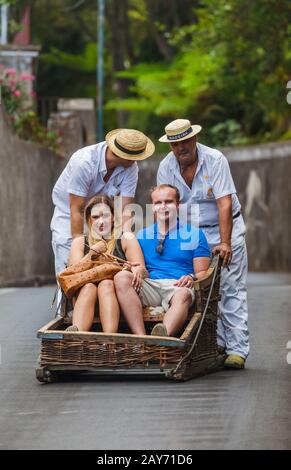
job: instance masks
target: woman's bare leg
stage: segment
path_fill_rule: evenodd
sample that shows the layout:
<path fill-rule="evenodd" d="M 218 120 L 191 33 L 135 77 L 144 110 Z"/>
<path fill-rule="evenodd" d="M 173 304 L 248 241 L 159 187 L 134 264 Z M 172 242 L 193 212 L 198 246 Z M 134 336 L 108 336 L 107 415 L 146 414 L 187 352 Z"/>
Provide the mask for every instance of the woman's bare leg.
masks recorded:
<path fill-rule="evenodd" d="M 99 313 L 103 331 L 105 333 L 117 333 L 119 324 L 120 314 L 120 310 L 115 291 L 114 283 L 113 280 L 104 280 L 99 283 L 98 288 L 99 309 Z"/>
<path fill-rule="evenodd" d="M 115 287 L 118 300 L 123 313 L 128 324 L 131 330 L 135 334 L 142 335 L 146 334 L 143 318 L 142 305 L 138 295 L 132 286 L 132 282 L 133 274 L 129 272 L 124 270 L 115 275 L 114 280 Z"/>
<path fill-rule="evenodd" d="M 77 326 L 79 331 L 90 331 L 93 323 L 94 317 L 95 306 L 97 301 L 97 285 L 90 283 L 88 283 L 81 288 L 74 306 L 73 315 L 73 319 L 72 324 Z"/>

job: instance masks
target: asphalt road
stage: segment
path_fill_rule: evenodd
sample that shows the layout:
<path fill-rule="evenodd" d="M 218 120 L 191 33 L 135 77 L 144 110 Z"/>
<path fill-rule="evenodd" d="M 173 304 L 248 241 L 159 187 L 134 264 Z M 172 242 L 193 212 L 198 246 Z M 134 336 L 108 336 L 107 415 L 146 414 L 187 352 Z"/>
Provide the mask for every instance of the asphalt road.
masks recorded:
<path fill-rule="evenodd" d="M 291 275 L 268 274 L 264 275 L 249 275 L 249 299 L 251 342 L 251 352 L 245 371 L 224 371 L 183 383 L 174 383 L 162 380 L 102 379 L 41 385 L 36 381 L 34 373 L 39 349 L 39 342 L 35 332 L 51 318 L 49 307 L 53 291 L 52 287 L 9 289 L 0 289 L 0 339 L 1 353 L 0 376 L 0 449 L 161 449 L 165 450 L 226 449 L 291 449 L 291 410 L 290 406 L 291 366 L 287 364 L 288 344 L 291 357 Z"/>

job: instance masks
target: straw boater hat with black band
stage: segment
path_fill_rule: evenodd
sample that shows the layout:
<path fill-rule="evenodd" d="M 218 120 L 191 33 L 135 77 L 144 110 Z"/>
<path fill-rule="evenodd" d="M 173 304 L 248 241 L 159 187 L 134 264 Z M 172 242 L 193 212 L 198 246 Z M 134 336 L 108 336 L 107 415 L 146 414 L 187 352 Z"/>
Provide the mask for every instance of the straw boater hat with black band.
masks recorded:
<path fill-rule="evenodd" d="M 166 134 L 162 136 L 159 140 L 161 142 L 167 142 L 169 143 L 182 141 L 190 138 L 194 136 L 199 133 L 203 128 L 199 125 L 191 125 L 190 121 L 186 119 L 178 119 L 169 123 L 165 128 Z"/>
<path fill-rule="evenodd" d="M 110 150 L 117 156 L 124 159 L 136 161 L 137 160 L 143 160 L 148 158 L 154 153 L 155 149 L 155 145 L 146 135 L 139 131 L 132 129 L 115 129 L 108 133 L 105 139 Z"/>

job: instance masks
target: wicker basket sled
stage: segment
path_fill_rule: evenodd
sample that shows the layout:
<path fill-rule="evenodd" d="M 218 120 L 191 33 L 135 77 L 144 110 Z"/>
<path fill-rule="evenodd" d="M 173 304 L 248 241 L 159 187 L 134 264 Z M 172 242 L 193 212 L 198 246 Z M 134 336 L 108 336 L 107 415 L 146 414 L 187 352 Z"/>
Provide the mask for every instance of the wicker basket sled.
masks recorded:
<path fill-rule="evenodd" d="M 143 336 L 131 334 L 124 320 L 120 320 L 120 333 L 112 334 L 101 333 L 100 319 L 96 317 L 92 330 L 88 332 L 70 332 L 64 331 L 72 321 L 68 315 L 65 297 L 62 307 L 61 316 L 56 318 L 39 330 L 37 335 L 41 340 L 41 350 L 39 358 L 39 366 L 36 370 L 36 376 L 39 381 L 47 383 L 59 380 L 67 374 L 108 374 L 161 375 L 177 381 L 184 381 L 211 372 L 216 371 L 222 367 L 224 357 L 218 353 L 216 335 L 220 280 L 221 259 L 217 256 L 212 259 L 206 278 L 195 282 L 195 302 L 189 310 L 188 318 L 184 328 L 179 337 L 167 337 L 151 336 L 150 332 L 154 324 L 162 320 L 161 316 L 153 316 L 147 307 L 143 311 L 147 334 Z"/>

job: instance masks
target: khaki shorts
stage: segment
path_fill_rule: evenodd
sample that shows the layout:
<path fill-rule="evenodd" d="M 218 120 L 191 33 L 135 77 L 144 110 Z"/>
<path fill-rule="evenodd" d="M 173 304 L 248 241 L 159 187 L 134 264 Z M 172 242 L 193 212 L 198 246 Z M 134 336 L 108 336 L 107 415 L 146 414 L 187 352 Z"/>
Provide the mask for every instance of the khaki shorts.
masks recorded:
<path fill-rule="evenodd" d="M 171 300 L 174 295 L 181 288 L 173 285 L 178 281 L 174 279 L 150 279 L 148 278 L 144 280 L 139 294 L 143 307 L 153 307 L 162 306 L 165 311 L 169 310 Z M 192 299 L 191 304 L 192 305 L 194 301 L 194 290 L 187 288 L 189 290 Z"/>

